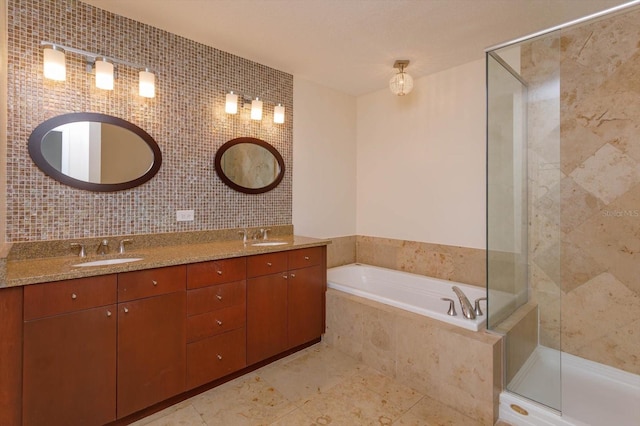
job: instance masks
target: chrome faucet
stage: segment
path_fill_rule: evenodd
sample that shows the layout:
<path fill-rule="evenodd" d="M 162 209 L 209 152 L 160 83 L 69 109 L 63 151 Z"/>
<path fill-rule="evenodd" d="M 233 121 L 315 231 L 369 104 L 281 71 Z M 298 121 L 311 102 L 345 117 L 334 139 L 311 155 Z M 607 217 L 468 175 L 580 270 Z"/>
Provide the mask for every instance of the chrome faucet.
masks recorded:
<path fill-rule="evenodd" d="M 265 229 L 260 229 L 260 233 L 262 237 L 263 240 L 267 240 L 268 238 L 268 232 L 269 232 L 272 230 L 269 228 Z"/>
<path fill-rule="evenodd" d="M 109 249 L 108 244 L 108 240 L 106 239 L 104 239 L 99 245 L 97 249 L 97 254 L 99 255 L 103 255 L 107 254 Z"/>
<path fill-rule="evenodd" d="M 456 286 L 453 286 L 452 289 L 455 292 L 459 299 L 462 311 L 464 317 L 468 319 L 475 319 L 476 315 L 473 307 L 468 299 L 461 289 Z"/>

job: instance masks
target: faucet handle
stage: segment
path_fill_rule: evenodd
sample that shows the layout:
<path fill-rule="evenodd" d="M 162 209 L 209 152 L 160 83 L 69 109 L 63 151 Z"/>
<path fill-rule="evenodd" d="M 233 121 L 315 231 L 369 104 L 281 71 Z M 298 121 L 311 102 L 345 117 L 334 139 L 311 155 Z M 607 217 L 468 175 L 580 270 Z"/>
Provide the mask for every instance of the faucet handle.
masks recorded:
<path fill-rule="evenodd" d="M 126 243 L 130 243 L 134 240 L 132 239 L 124 239 L 120 241 L 118 251 L 120 254 L 124 254 L 125 252 L 125 245 Z"/>
<path fill-rule="evenodd" d="M 86 257 L 86 252 L 85 245 L 81 243 L 71 243 L 70 246 L 71 248 L 75 248 L 79 247 L 80 248 L 79 253 L 79 257 L 83 258 Z"/>
<path fill-rule="evenodd" d="M 449 307 L 447 314 L 450 316 L 456 316 L 457 314 L 455 307 L 454 300 L 449 298 L 441 298 L 441 300 L 450 302 Z"/>
<path fill-rule="evenodd" d="M 247 229 L 243 229 L 243 230 L 237 233 L 243 236 L 243 244 L 246 244 L 247 242 Z"/>
<path fill-rule="evenodd" d="M 268 232 L 269 232 L 272 230 L 269 228 L 265 229 L 261 229 L 261 233 L 262 233 L 263 240 L 267 240 L 268 238 Z"/>
<path fill-rule="evenodd" d="M 486 301 L 487 299 L 487 297 L 482 297 L 475 300 L 475 302 L 474 313 L 475 311 L 476 316 L 480 316 L 483 315 L 483 312 L 480 307 L 480 301 Z"/>

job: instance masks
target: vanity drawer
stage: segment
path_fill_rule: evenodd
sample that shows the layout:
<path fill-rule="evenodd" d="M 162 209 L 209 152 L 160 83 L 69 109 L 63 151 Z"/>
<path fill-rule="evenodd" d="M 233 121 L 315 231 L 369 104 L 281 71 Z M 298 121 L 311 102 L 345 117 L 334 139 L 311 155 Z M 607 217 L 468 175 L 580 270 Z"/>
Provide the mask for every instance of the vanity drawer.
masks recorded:
<path fill-rule="evenodd" d="M 227 282 L 243 280 L 246 276 L 246 261 L 244 257 L 220 260 L 191 264 L 187 266 L 187 288 L 198 288 Z"/>
<path fill-rule="evenodd" d="M 195 315 L 240 304 L 245 304 L 246 298 L 246 280 L 228 283 L 191 290 L 187 291 L 187 315 Z"/>
<path fill-rule="evenodd" d="M 239 370 L 246 366 L 246 335 L 245 328 L 239 329 L 193 343 L 187 344 L 187 388 L 191 389 L 219 378 Z"/>
<path fill-rule="evenodd" d="M 323 247 L 314 247 L 310 248 L 302 249 L 295 250 L 288 252 L 288 269 L 297 269 L 306 267 L 311 266 L 320 265 L 323 261 L 324 255 L 323 251 Z"/>
<path fill-rule="evenodd" d="M 97 307 L 116 303 L 117 278 L 115 274 L 32 285 L 24 286 L 24 320 L 29 320 Z"/>
<path fill-rule="evenodd" d="M 276 253 L 272 253 L 250 256 L 247 259 L 247 274 L 248 278 L 271 274 L 286 271 L 287 269 L 287 252 L 278 252 Z"/>
<path fill-rule="evenodd" d="M 186 267 L 182 265 L 176 266 L 138 271 L 128 272 L 118 274 L 118 301 L 120 302 L 133 300 L 185 290 L 186 276 Z"/>
<path fill-rule="evenodd" d="M 188 317 L 187 320 L 187 342 L 193 342 L 198 340 L 227 332 L 244 326 L 246 321 L 246 304 L 241 304 L 218 310 Z"/>

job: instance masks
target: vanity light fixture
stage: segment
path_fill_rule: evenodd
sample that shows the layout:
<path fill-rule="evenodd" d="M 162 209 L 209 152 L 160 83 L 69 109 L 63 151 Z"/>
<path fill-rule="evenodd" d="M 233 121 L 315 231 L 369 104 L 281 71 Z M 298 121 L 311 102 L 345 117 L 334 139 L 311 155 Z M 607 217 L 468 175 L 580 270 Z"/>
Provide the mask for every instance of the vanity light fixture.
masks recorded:
<path fill-rule="evenodd" d="M 43 69 L 45 78 L 60 81 L 66 80 L 66 64 L 65 66 L 66 53 L 71 53 L 79 55 L 85 58 L 87 72 L 91 72 L 95 71 L 96 79 L 96 87 L 107 90 L 113 90 L 114 84 L 115 68 L 115 64 L 126 66 L 140 70 L 139 75 L 139 96 L 151 98 L 155 97 L 155 74 L 147 67 L 137 64 L 105 56 L 91 52 L 60 45 L 45 41 L 41 41 L 41 45 L 45 46 L 44 53 Z"/>
<path fill-rule="evenodd" d="M 59 81 L 66 81 L 66 74 L 65 55 L 64 51 L 55 45 L 52 44 L 45 47 L 44 52 L 43 68 L 44 76 L 49 79 Z"/>
<path fill-rule="evenodd" d="M 225 110 L 226 113 L 231 114 L 237 114 L 238 110 L 238 95 L 232 91 L 226 95 Z"/>
<path fill-rule="evenodd" d="M 258 99 L 260 98 L 256 97 L 251 103 L 251 112 L 250 116 L 252 120 L 261 120 L 262 118 L 262 112 L 263 102 Z"/>
<path fill-rule="evenodd" d="M 413 78 L 403 70 L 408 66 L 410 62 L 409 60 L 396 60 L 393 66 L 399 70 L 389 81 L 389 85 L 391 92 L 398 96 L 403 96 L 411 92 L 413 88 Z"/>
<path fill-rule="evenodd" d="M 278 104 L 278 105 L 274 107 L 274 112 L 273 119 L 274 123 L 279 124 L 280 124 L 284 123 L 285 115 L 285 107 L 280 104 Z"/>
<path fill-rule="evenodd" d="M 242 109 L 251 106 L 250 115 L 251 120 L 262 120 L 263 116 L 263 110 L 264 104 L 274 105 L 273 116 L 273 122 L 277 124 L 281 124 L 285 122 L 285 107 L 280 103 L 276 103 L 257 97 L 254 99 L 247 95 L 234 93 L 234 91 L 230 91 L 226 94 L 225 101 L 225 112 L 228 114 L 238 114 L 238 103 Z"/>

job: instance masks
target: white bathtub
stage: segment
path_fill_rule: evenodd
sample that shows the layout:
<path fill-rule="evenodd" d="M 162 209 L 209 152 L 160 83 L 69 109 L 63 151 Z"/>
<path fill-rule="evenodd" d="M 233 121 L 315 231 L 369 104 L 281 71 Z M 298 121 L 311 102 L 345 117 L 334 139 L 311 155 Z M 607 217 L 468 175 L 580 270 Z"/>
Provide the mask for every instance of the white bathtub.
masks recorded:
<path fill-rule="evenodd" d="M 483 315 L 473 320 L 464 318 L 459 301 L 451 287 L 458 286 L 473 305 L 474 300 L 486 296 L 485 288 L 404 272 L 360 264 L 352 264 L 328 269 L 327 276 L 329 287 L 341 291 L 389 305 L 475 331 L 484 329 L 486 320 L 486 301 L 480 302 Z M 449 302 L 440 299 L 444 297 L 454 299 L 457 316 L 448 315 Z"/>

